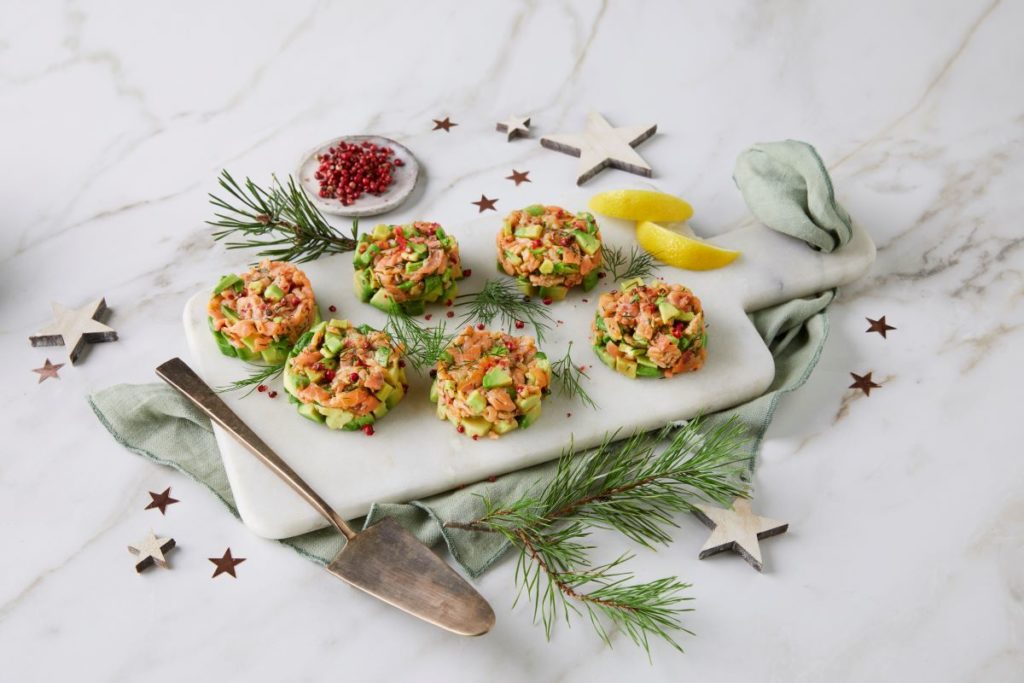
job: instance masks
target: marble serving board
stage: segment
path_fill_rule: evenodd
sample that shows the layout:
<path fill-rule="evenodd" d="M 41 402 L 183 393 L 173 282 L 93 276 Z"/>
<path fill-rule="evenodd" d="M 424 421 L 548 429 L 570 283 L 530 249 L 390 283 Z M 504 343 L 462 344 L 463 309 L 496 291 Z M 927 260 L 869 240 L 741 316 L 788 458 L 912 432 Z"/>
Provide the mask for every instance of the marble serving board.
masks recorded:
<path fill-rule="evenodd" d="M 664 380 L 629 380 L 598 362 L 587 339 L 598 295 L 616 285 L 606 278 L 590 293 L 577 291 L 549 308 L 555 323 L 540 346 L 553 359 L 561 358 L 570 340 L 577 363 L 589 365 L 586 389 L 599 405 L 597 411 L 558 396 L 546 398 L 542 416 L 533 426 L 498 439 L 473 441 L 436 417 L 434 404 L 428 400 L 430 377 L 409 370 L 410 392 L 398 406 L 376 425 L 376 433 L 333 431 L 300 417 L 276 380 L 269 386 L 280 394 L 273 400 L 265 394 L 226 394 L 229 405 L 347 519 L 366 514 L 372 502 L 398 502 L 419 498 L 556 458 L 572 438 L 578 448 L 598 444 L 609 431 L 656 428 L 673 421 L 734 406 L 761 394 L 773 380 L 774 366 L 769 352 L 745 314 L 750 311 L 847 283 L 863 275 L 874 259 L 875 247 L 866 233 L 857 227 L 851 242 L 831 255 L 815 251 L 802 242 L 757 225 L 721 235 L 710 242 L 743 252 L 731 265 L 715 271 L 695 272 L 663 267 L 658 274 L 690 287 L 703 301 L 708 327 L 709 353 L 705 366 L 698 372 Z M 241 518 L 254 533 L 267 538 L 288 537 L 326 526 L 321 517 L 226 433 L 215 427 L 216 437 Z M 323 314 L 381 327 L 386 316 L 353 296 L 351 255 L 339 255 L 303 265 L 312 282 Z M 210 292 L 204 289 L 189 300 L 184 311 L 184 325 L 195 368 L 212 386 L 222 386 L 245 376 L 250 370 L 243 362 L 221 355 L 207 328 L 206 305 Z M 460 292 L 477 292 L 486 278 L 495 277 L 495 239 L 503 214 L 488 213 L 463 223 L 441 222 L 459 240 L 464 266 L 473 274 L 460 283 Z M 598 217 L 605 244 L 628 247 L 633 244 L 634 223 Z M 571 210 L 583 209 L 587 197 L 578 195 L 561 204 Z M 431 324 L 447 320 L 444 307 L 434 306 Z M 212 284 L 222 273 L 211 273 Z"/>

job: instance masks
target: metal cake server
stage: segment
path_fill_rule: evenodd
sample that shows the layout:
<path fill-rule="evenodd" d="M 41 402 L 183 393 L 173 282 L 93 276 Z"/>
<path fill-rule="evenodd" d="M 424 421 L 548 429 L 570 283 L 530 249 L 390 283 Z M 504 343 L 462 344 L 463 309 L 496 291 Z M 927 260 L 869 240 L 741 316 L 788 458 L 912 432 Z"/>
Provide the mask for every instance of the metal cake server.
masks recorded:
<path fill-rule="evenodd" d="M 347 539 L 347 543 L 326 567 L 330 573 L 377 598 L 427 622 L 460 635 L 474 636 L 487 633 L 496 621 L 493 610 L 483 597 L 445 562 L 394 520 L 388 517 L 358 534 L 283 460 L 264 443 L 184 361 L 175 357 L 156 368 L 157 375 L 192 401 L 215 422 L 234 437 L 309 503 Z"/>

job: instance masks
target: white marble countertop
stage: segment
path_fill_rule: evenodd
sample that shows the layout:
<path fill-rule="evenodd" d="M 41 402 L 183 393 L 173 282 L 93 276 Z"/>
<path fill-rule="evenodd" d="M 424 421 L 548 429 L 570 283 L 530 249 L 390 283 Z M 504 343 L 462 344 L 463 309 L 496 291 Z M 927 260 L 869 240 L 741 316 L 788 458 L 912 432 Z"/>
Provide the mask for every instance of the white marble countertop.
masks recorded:
<path fill-rule="evenodd" d="M 187 2 L 146 7 L 113 3 L 7 3 L 0 10 L 1 207 L 0 248 L 0 350 L 5 361 L 0 469 L 0 652 L 4 680 L 482 680 L 595 681 L 640 675 L 646 680 L 1019 680 L 1024 667 L 1024 422 L 1019 416 L 1024 318 L 1020 192 L 1024 177 L 1024 90 L 1020 89 L 1022 3 L 871 2 L 841 6 L 726 3 L 286 3 L 276 7 Z M 221 168 L 260 179 L 291 170 L 302 150 L 338 134 L 372 132 L 392 136 L 413 149 L 425 166 L 426 184 L 393 218 L 468 219 L 483 192 L 504 211 L 572 185 L 576 161 L 525 139 L 509 144 L 493 127 L 512 112 L 533 116 L 535 135 L 577 129 L 591 108 L 623 126 L 657 121 L 660 133 L 640 148 L 655 170 L 653 185 L 683 195 L 696 207 L 695 230 L 710 235 L 750 221 L 730 176 L 735 155 L 751 142 L 792 137 L 814 142 L 831 169 L 840 199 L 880 247 L 873 271 L 832 306 L 832 333 L 819 366 L 803 390 L 784 399 L 766 442 L 756 479 L 758 511 L 791 522 L 790 533 L 764 543 L 768 571 L 760 576 L 735 556 L 695 559 L 707 532 L 695 519 L 683 518 L 672 547 L 636 558 L 643 576 L 674 574 L 694 583 L 685 656 L 656 644 L 652 664 L 618 635 L 609 651 L 581 621 L 546 642 L 525 604 L 512 608 L 512 563 L 494 567 L 478 584 L 499 615 L 494 632 L 474 641 L 443 634 L 354 592 L 286 548 L 251 535 L 201 486 L 122 450 L 94 419 L 84 396 L 116 382 L 150 382 L 155 364 L 185 350 L 179 315 L 186 296 L 245 259 L 210 240 L 207 197 Z M 30 348 L 26 337 L 48 321 L 51 299 L 75 306 L 105 295 L 121 341 L 92 348 L 82 363 L 39 385 L 31 370 L 62 351 Z M 151 529 L 179 540 L 172 568 L 135 575 L 125 546 Z M 210 580 L 211 558 L 228 547 L 243 558 L 237 578 Z M 164 517 L 144 509 L 148 494 L 170 486 L 179 500 Z M 849 373 L 871 371 L 882 386 L 867 397 L 848 391 Z M 587 186 L 595 190 L 634 185 L 638 178 L 609 170 Z M 865 318 L 883 315 L 898 328 L 886 339 L 865 332 Z M 505 181 L 513 168 L 531 171 L 532 185 Z M 432 131 L 431 119 L 449 117 L 459 125 L 450 132 Z"/>

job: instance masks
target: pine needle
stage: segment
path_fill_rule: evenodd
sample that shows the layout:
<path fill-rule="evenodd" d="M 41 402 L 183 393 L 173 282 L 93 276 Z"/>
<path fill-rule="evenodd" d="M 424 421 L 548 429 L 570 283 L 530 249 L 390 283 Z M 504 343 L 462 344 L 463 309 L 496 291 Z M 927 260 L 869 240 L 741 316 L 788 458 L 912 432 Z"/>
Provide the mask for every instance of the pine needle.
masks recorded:
<path fill-rule="evenodd" d="M 542 623 L 549 638 L 555 622 L 586 614 L 599 637 L 610 645 L 609 626 L 618 629 L 649 654 L 650 638 L 660 638 L 681 651 L 676 633 L 691 633 L 680 621 L 690 599 L 682 593 L 690 587 L 673 576 L 640 583 L 626 566 L 632 556 L 626 553 L 609 563 L 594 565 L 589 559 L 588 537 L 594 529 L 612 530 L 648 548 L 672 542 L 667 530 L 676 526 L 673 515 L 693 510 L 700 500 L 725 505 L 746 492 L 739 475 L 746 461 L 742 449 L 745 442 L 742 426 L 734 419 L 705 433 L 699 418 L 681 427 L 668 427 L 652 433 L 637 433 L 616 443 L 614 433 L 588 455 L 580 455 L 572 445 L 560 457 L 554 478 L 539 492 L 529 492 L 504 505 L 484 498 L 485 515 L 468 523 L 448 522 L 447 527 L 502 534 L 519 552 L 514 575 L 520 598 L 525 596 L 534 606 L 534 620 Z"/>
<path fill-rule="evenodd" d="M 215 240 L 231 239 L 226 244 L 229 249 L 258 248 L 257 256 L 274 260 L 301 263 L 315 260 L 326 254 L 349 252 L 356 248 L 358 233 L 358 222 L 354 220 L 351 236 L 344 235 L 328 223 L 326 219 L 291 176 L 284 186 L 274 177 L 272 186 L 264 189 L 247 177 L 242 186 L 224 169 L 219 179 L 219 185 L 229 196 L 227 200 L 210 193 L 210 203 L 216 208 L 215 219 L 206 223 L 219 228 L 212 234 Z"/>

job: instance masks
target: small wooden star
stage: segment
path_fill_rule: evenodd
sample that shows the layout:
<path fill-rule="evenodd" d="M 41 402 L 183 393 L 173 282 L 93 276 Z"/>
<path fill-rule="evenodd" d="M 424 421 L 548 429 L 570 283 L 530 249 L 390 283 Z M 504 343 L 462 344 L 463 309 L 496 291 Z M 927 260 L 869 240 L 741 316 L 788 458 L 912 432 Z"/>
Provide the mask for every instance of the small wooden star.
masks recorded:
<path fill-rule="evenodd" d="M 171 497 L 170 494 L 171 488 L 169 487 L 162 492 L 158 494 L 152 491 L 148 492 L 152 500 L 145 508 L 146 510 L 153 509 L 158 509 L 162 514 L 166 514 L 166 507 L 172 504 L 178 503 L 180 501 Z"/>
<path fill-rule="evenodd" d="M 479 207 L 480 214 L 486 210 L 492 210 L 496 211 L 495 205 L 498 199 L 488 199 L 485 195 L 481 195 L 481 199 L 479 201 L 471 202 L 473 204 Z"/>
<path fill-rule="evenodd" d="M 526 117 L 509 116 L 507 120 L 496 123 L 496 131 L 507 133 L 507 141 L 511 141 L 515 137 L 525 136 L 529 134 L 530 118 Z"/>
<path fill-rule="evenodd" d="M 886 323 L 886 316 L 883 315 L 877 320 L 866 318 L 870 325 L 870 327 L 864 332 L 869 333 L 876 332 L 880 334 L 883 338 L 887 338 L 887 331 L 898 329 L 892 326 L 891 326 Z"/>
<path fill-rule="evenodd" d="M 224 554 L 221 558 L 208 558 L 211 562 L 215 564 L 216 568 L 211 578 L 215 578 L 222 573 L 230 574 L 232 577 L 237 578 L 235 571 L 235 566 L 245 561 L 246 558 L 234 558 L 229 547 Z"/>
<path fill-rule="evenodd" d="M 505 177 L 508 179 L 514 181 L 517 187 L 524 182 L 532 182 L 529 178 L 529 171 L 524 172 L 520 172 L 514 169 L 512 171 L 512 175 Z"/>
<path fill-rule="evenodd" d="M 436 124 L 432 130 L 443 130 L 449 133 L 451 128 L 456 126 L 460 124 L 450 121 L 449 117 L 445 117 L 444 119 L 440 120 L 433 119 L 433 123 Z"/>
<path fill-rule="evenodd" d="M 31 370 L 34 372 L 39 374 L 39 379 L 37 383 L 41 383 L 49 378 L 60 379 L 58 372 L 64 365 L 63 363 L 59 364 L 52 364 L 48 357 L 45 361 L 44 366 Z"/>
<path fill-rule="evenodd" d="M 174 538 L 158 538 L 151 530 L 148 535 L 142 542 L 128 546 L 129 551 L 139 557 L 139 561 L 135 565 L 136 572 L 140 573 L 154 564 L 162 567 L 167 568 L 167 562 L 164 555 L 176 546 Z"/>
<path fill-rule="evenodd" d="M 117 332 L 96 319 L 106 311 L 105 299 L 100 298 L 79 309 L 70 309 L 56 303 L 51 304 L 55 321 L 29 338 L 33 347 L 63 345 L 67 347 L 70 363 L 75 364 L 79 356 L 81 349 L 86 342 L 91 343 L 113 341 L 117 340 Z"/>
<path fill-rule="evenodd" d="M 656 134 L 657 124 L 615 128 L 599 113 L 590 113 L 587 118 L 584 131 L 578 134 L 561 134 L 545 136 L 540 141 L 542 146 L 580 158 L 578 169 L 577 185 L 581 185 L 608 166 L 647 177 L 652 176 L 652 169 L 633 148 Z"/>
<path fill-rule="evenodd" d="M 784 533 L 788 528 L 788 523 L 758 516 L 752 512 L 750 500 L 740 498 L 733 501 L 731 509 L 726 509 L 709 506 L 698 505 L 694 514 L 713 530 L 699 554 L 699 559 L 704 559 L 712 555 L 728 550 L 735 551 L 758 571 L 763 571 L 763 563 L 759 545 L 759 540 Z"/>
<path fill-rule="evenodd" d="M 856 380 L 848 387 L 852 389 L 860 389 L 867 396 L 869 396 L 871 389 L 878 388 L 882 386 L 872 381 L 872 372 L 868 371 L 865 375 L 861 376 L 851 372 L 850 375 Z"/>

